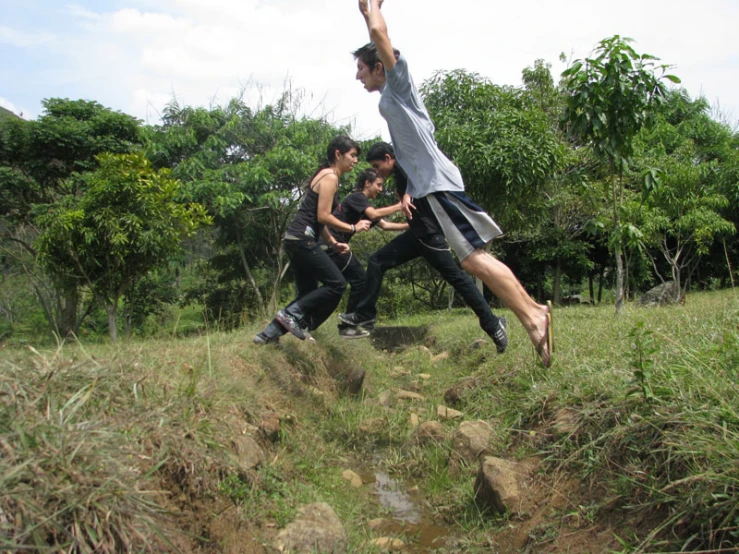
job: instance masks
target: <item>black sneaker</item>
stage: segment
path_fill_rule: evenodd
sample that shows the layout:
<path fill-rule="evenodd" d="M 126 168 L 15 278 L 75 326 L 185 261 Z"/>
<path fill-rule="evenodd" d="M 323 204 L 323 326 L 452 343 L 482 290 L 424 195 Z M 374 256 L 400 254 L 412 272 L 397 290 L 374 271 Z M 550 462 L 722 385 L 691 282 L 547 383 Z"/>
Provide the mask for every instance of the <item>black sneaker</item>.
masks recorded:
<path fill-rule="evenodd" d="M 370 332 L 362 327 L 355 327 L 349 326 L 339 330 L 339 334 L 342 338 L 349 339 L 361 338 L 365 338 L 370 336 Z"/>
<path fill-rule="evenodd" d="M 306 334 L 296 319 L 283 309 L 276 314 L 275 319 L 289 332 L 301 340 L 306 340 Z"/>
<path fill-rule="evenodd" d="M 267 337 L 264 333 L 260 332 L 254 337 L 252 342 L 258 345 L 262 345 L 278 343 L 280 337 Z"/>
<path fill-rule="evenodd" d="M 507 324 L 506 320 L 503 316 L 498 318 L 498 323 L 494 332 L 491 337 L 496 345 L 497 352 L 501 354 L 505 352 L 508 344 L 508 339 L 506 330 Z"/>
<path fill-rule="evenodd" d="M 374 325 L 375 321 L 375 318 L 368 319 L 359 317 L 356 312 L 354 313 L 340 313 L 339 318 L 342 322 L 353 327 L 363 326 L 368 325 Z"/>

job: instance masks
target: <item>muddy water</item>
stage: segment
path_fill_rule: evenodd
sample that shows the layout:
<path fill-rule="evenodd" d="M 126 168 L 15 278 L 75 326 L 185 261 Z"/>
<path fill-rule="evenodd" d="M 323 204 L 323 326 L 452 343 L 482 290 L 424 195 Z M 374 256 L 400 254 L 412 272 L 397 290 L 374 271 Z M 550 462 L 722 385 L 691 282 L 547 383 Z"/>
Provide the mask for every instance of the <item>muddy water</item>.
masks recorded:
<path fill-rule="evenodd" d="M 376 533 L 401 539 L 406 545 L 404 552 L 419 554 L 431 552 L 444 546 L 447 538 L 450 534 L 450 530 L 432 522 L 432 518 L 423 508 L 423 503 L 419 494 L 415 492 L 413 487 L 407 488 L 383 472 L 375 472 L 359 471 L 363 483 L 374 486 L 375 493 L 381 505 L 390 512 L 390 517 L 384 519 L 383 523 L 376 529 Z"/>

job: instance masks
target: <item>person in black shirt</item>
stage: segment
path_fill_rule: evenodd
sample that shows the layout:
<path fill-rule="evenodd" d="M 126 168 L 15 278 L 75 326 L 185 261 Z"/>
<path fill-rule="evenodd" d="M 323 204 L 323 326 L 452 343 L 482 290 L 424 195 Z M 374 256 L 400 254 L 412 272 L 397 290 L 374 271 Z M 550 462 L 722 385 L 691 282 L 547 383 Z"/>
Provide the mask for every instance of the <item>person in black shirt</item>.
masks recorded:
<path fill-rule="evenodd" d="M 346 281 L 339 270 L 319 244 L 319 237 L 323 236 L 338 252 L 349 252 L 349 245 L 330 237 L 327 226 L 340 231 L 352 233 L 369 230 L 370 220 L 362 220 L 350 225 L 331 214 L 338 204 L 338 186 L 341 175 L 351 171 L 358 161 L 359 145 L 347 136 L 340 136 L 333 139 L 327 148 L 327 160 L 312 177 L 305 195 L 296 215 L 289 225 L 283 241 L 284 248 L 291 261 L 298 291 L 296 299 L 278 313 L 266 328 L 255 336 L 253 342 L 258 345 L 274 342 L 287 331 L 302 340 L 309 337 L 309 331 L 321 325 L 336 308 L 346 287 Z"/>
<path fill-rule="evenodd" d="M 400 210 L 400 203 L 380 208 L 375 208 L 370 204 L 370 200 L 374 200 L 383 190 L 384 179 L 373 169 L 367 169 L 358 174 L 356 191 L 345 197 L 333 213 L 336 218 L 350 224 L 355 224 L 364 218 L 370 220 L 372 225 L 388 231 L 402 231 L 408 229 L 408 224 L 391 222 L 387 221 L 383 218 Z M 346 308 L 347 312 L 353 312 L 358 305 L 363 295 L 366 273 L 364 268 L 351 250 L 347 252 L 340 252 L 329 243 L 327 250 L 329 256 L 341 271 L 350 287 L 350 294 Z M 360 327 L 339 323 L 339 334 L 344 338 L 361 338 L 369 336 L 369 332 Z M 353 234 L 331 229 L 328 233 L 339 243 L 343 242 L 349 243 Z"/>
<path fill-rule="evenodd" d="M 431 210 L 422 209 L 426 198 L 414 199 L 417 210 L 409 224 L 409 230 L 401 234 L 371 256 L 367 268 L 367 275 L 362 298 L 355 310 L 339 314 L 340 321 L 349 325 L 366 328 L 374 324 L 383 277 L 386 271 L 419 257 L 425 258 L 460 295 L 478 317 L 481 327 L 492 339 L 499 353 L 505 352 L 508 342 L 505 318 L 495 316 L 471 277 L 461 269 L 452 255 L 442 231 Z M 396 183 L 396 192 L 401 199 L 407 188 L 408 177 L 396 161 L 393 146 L 385 142 L 378 142 L 371 146 L 366 159 L 381 176 L 393 175 Z"/>

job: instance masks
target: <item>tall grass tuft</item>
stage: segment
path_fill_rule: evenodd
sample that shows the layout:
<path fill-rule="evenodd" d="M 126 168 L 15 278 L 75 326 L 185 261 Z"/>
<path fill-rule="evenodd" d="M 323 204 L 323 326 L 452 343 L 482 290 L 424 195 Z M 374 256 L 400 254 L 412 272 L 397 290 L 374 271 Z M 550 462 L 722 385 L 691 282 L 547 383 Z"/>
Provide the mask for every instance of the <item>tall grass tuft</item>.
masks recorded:
<path fill-rule="evenodd" d="M 621 540 L 630 545 L 630 552 L 677 551 L 735 551 L 739 546 L 739 396 L 738 378 L 739 312 L 730 307 L 708 319 L 691 319 L 688 331 L 664 332 L 681 326 L 676 316 L 688 318 L 685 314 L 670 313 L 674 321 L 638 321 L 630 331 L 632 380 L 624 386 L 622 396 L 613 388 L 593 388 L 577 400 L 582 416 L 577 429 L 548 447 L 549 460 L 570 473 L 579 473 L 607 491 L 608 499 L 601 504 L 603 508 L 616 509 L 632 516 L 634 521 L 649 521 L 649 527 L 635 539 Z"/>
<path fill-rule="evenodd" d="M 115 379 L 108 377 L 92 362 L 64 363 L 39 358 L 34 369 L 6 366 L 0 376 L 0 550 L 47 552 L 96 552 L 103 553 L 166 550 L 166 515 L 157 502 L 158 490 L 152 490 L 151 468 L 146 472 L 135 452 L 122 437 L 122 430 L 111 424 L 102 425 L 97 415 L 103 405 L 107 411 L 120 408 L 121 396 L 117 390 Z"/>

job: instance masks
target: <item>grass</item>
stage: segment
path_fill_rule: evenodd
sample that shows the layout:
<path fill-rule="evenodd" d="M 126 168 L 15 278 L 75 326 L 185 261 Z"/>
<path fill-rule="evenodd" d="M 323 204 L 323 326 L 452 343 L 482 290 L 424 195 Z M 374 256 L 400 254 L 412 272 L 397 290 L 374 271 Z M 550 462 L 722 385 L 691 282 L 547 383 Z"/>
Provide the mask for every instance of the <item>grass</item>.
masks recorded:
<path fill-rule="evenodd" d="M 428 326 L 432 340 L 395 352 L 376 351 L 369 341 L 342 341 L 329 323 L 316 332 L 316 345 L 285 337 L 279 347 L 254 347 L 249 340 L 257 328 L 188 338 L 167 337 L 117 345 L 70 343 L 52 349 L 4 348 L 0 362 L 0 550 L 48 552 L 173 552 L 218 551 L 230 540 L 268 543 L 305 503 L 324 501 L 332 505 L 346 528 L 351 552 L 374 552 L 368 541 L 376 536 L 365 522 L 387 515 L 367 486 L 354 490 L 340 476 L 345 469 L 385 471 L 398 481 L 417 484 L 428 512 L 451 531 L 447 551 L 465 553 L 546 549 L 552 552 L 643 552 L 728 551 L 739 547 L 739 501 L 739 300 L 731 291 L 689 295 L 686 306 L 650 309 L 629 305 L 619 318 L 610 306 L 555 309 L 557 349 L 554 366 L 546 371 L 537 363 L 523 329 L 508 312 L 510 351 L 499 357 L 490 341 L 476 350 L 470 345 L 483 335 L 467 310 L 411 316 L 379 324 Z M 494 427 L 493 454 L 502 458 L 539 460 L 533 486 L 541 496 L 542 509 L 517 517 L 488 515 L 475 503 L 472 487 L 477 466 L 454 459 L 450 441 L 418 446 L 409 419 L 412 412 L 422 421 L 433 420 L 447 390 L 465 383 L 456 406 L 467 420 L 486 420 Z M 263 466 L 244 470 L 235 455 L 234 438 L 245 432 L 256 437 L 265 454 Z M 342 392 L 342 377 L 356 364 L 368 372 L 359 398 Z M 282 427 L 276 443 L 265 440 L 257 430 L 264 415 L 277 411 Z M 392 398 L 399 388 L 416 392 L 424 398 L 382 406 L 376 399 L 387 390 Z M 595 529 L 614 531 L 598 545 L 575 539 Z M 552 425 L 563 409 L 571 415 L 571 425 L 562 433 Z M 235 521 L 230 539 L 223 533 L 224 521 Z M 560 502 L 544 500 L 556 488 Z M 449 436 L 459 423 L 444 421 Z M 525 546 L 514 541 L 516 533 L 527 537 Z"/>

